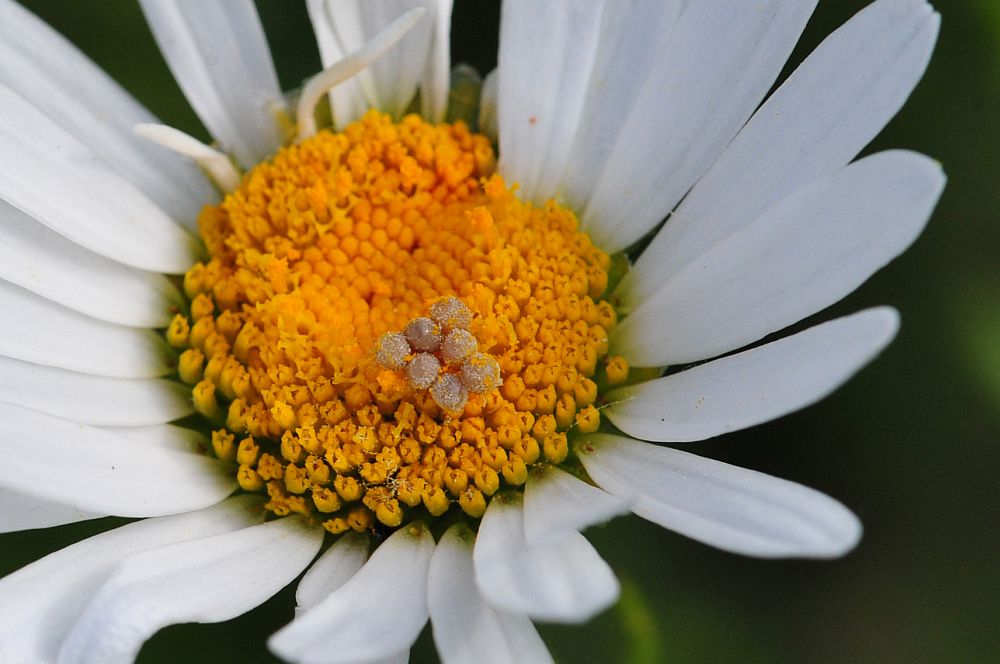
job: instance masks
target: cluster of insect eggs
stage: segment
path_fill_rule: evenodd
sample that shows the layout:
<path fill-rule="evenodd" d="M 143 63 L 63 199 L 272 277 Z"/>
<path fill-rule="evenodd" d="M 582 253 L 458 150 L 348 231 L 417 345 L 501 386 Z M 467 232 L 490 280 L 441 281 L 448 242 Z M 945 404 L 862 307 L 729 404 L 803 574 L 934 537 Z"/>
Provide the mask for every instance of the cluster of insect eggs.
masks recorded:
<path fill-rule="evenodd" d="M 375 351 L 376 363 L 383 368 L 396 371 L 402 370 L 409 385 L 416 390 L 429 389 L 431 396 L 437 405 L 447 412 L 458 413 L 464 408 L 470 393 L 484 394 L 491 391 L 501 384 L 499 363 L 491 356 L 478 351 L 478 342 L 469 329 L 472 319 L 472 311 L 457 297 L 447 297 L 436 301 L 429 307 L 428 315 L 411 319 L 402 332 L 387 332 L 379 338 Z"/>

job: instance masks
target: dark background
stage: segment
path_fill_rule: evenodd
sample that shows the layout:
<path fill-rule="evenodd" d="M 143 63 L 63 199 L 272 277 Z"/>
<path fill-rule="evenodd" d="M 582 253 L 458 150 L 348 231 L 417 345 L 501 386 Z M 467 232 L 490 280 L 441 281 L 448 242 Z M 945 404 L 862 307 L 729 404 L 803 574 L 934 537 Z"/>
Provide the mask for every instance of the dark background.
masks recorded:
<path fill-rule="evenodd" d="M 583 627 L 542 626 L 541 631 L 559 662 L 973 662 L 998 661 L 1000 609 L 1000 535 L 998 529 L 1000 446 L 1000 184 L 1000 0 L 940 0 L 934 4 L 944 17 L 941 36 L 929 71 L 906 107 L 870 148 L 911 148 L 939 159 L 951 179 L 934 217 L 915 247 L 818 320 L 880 304 L 894 304 L 903 315 L 901 335 L 875 363 L 830 399 L 779 421 L 692 447 L 696 452 L 798 481 L 838 498 L 858 513 L 867 528 L 859 548 L 845 559 L 831 562 L 751 560 L 716 551 L 630 516 L 587 533 L 621 578 L 625 592 L 619 605 Z M 168 124 L 208 139 L 170 76 L 135 3 L 125 0 L 33 0 L 23 2 L 70 38 Z M 139 662 L 272 662 L 263 642 L 292 616 L 293 592 L 288 588 L 265 605 L 239 619 L 219 625 L 183 625 L 163 630 L 144 647 Z M 258 2 L 284 88 L 296 87 L 320 66 L 304 6 L 284 0 Z M 495 66 L 498 1 L 456 0 L 453 45 L 454 60 L 470 62 L 484 72 Z M 39 556 L 117 522 L 103 522 L 0 537 L 0 573 L 6 573 Z M 791 62 L 799 62 L 823 37 L 867 3 L 863 0 L 822 0 Z M 413 662 L 437 661 L 427 629 L 413 653 Z"/>

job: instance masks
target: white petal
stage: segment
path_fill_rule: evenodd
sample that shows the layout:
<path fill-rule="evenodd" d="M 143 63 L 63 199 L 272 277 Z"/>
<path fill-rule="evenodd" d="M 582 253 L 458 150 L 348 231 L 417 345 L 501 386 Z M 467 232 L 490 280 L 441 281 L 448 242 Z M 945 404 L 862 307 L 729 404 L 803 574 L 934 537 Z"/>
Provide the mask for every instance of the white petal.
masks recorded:
<path fill-rule="evenodd" d="M 343 83 L 356 77 L 384 57 L 391 51 L 399 47 L 400 42 L 418 24 L 427 13 L 426 9 L 417 7 L 398 17 L 361 47 L 309 79 L 301 89 L 296 109 L 296 116 L 298 123 L 297 140 L 301 142 L 316 134 L 315 110 L 323 95 Z"/>
<path fill-rule="evenodd" d="M 836 302 L 862 284 L 869 277 L 908 247 L 921 232 L 944 187 L 945 179 L 938 163 L 915 153 L 889 150 L 853 163 L 838 173 L 806 186 L 768 210 L 746 228 L 713 247 L 668 282 L 616 327 L 611 336 L 615 352 L 626 355 L 634 366 L 664 366 L 713 357 L 758 340 Z"/>
<path fill-rule="evenodd" d="M 612 435 L 596 434 L 583 439 L 575 446 L 580 459 L 592 478 L 605 489 L 619 495 L 639 495 L 632 512 L 655 523 L 717 548 L 741 554 L 768 558 L 791 557 L 836 557 L 852 549 L 860 538 L 861 526 L 856 517 L 840 503 L 812 489 L 778 478 L 676 450 Z"/>
<path fill-rule="evenodd" d="M 370 73 L 364 70 L 359 75 L 336 86 L 329 93 L 331 107 L 335 128 L 341 130 L 362 116 L 368 107 L 368 101 L 360 83 L 360 79 L 367 78 L 370 85 Z M 326 0 L 307 0 L 307 7 L 310 19 L 316 38 L 324 69 L 345 58 L 347 53 L 340 45 L 328 12 Z M 359 42 L 365 41 L 359 38 Z"/>
<path fill-rule="evenodd" d="M 379 3 L 353 2 L 360 17 L 360 24 L 366 41 L 399 16 L 414 8 L 425 7 L 431 9 L 398 44 L 370 67 L 371 77 L 376 93 L 377 107 L 397 118 L 402 117 L 413 98 L 426 69 L 430 53 L 434 24 L 432 17 L 436 3 L 423 0 L 385 0 Z M 339 29 L 339 7 L 348 6 L 346 2 L 330 4 L 330 11 L 336 30 L 348 52 L 356 49 L 348 43 L 349 36 Z"/>
<path fill-rule="evenodd" d="M 407 649 L 401 651 L 385 657 L 381 657 L 371 660 L 366 659 L 361 662 L 357 662 L 356 664 L 407 664 L 409 661 L 409 655 L 410 651 L 408 647 Z"/>
<path fill-rule="evenodd" d="M 521 197 L 540 203 L 550 196 L 571 149 L 577 123 L 582 112 L 599 37 L 604 0 L 585 3 L 569 2 L 539 2 L 532 0 L 507 0 L 502 5 L 498 74 L 499 170 L 509 182 L 519 184 Z"/>
<path fill-rule="evenodd" d="M 427 572 L 434 545 L 433 537 L 421 522 L 399 529 L 379 546 L 361 570 L 319 604 L 302 614 L 271 637 L 268 643 L 272 651 L 289 662 L 312 664 L 363 661 L 396 655 L 411 645 L 427 620 Z"/>
<path fill-rule="evenodd" d="M 342 99 L 338 96 L 340 86 L 333 90 L 332 102 L 337 126 L 342 128 L 345 124 L 357 119 L 366 107 L 375 107 L 398 118 L 402 116 L 415 96 L 418 85 L 429 74 L 428 67 L 437 65 L 437 60 L 430 58 L 435 32 L 440 25 L 438 20 L 439 12 L 446 11 L 450 14 L 449 3 L 443 0 L 385 0 L 375 3 L 352 0 L 327 0 L 324 7 L 314 6 L 310 12 L 326 67 L 350 53 L 357 50 L 398 17 L 414 8 L 425 7 L 429 11 L 400 42 L 365 71 L 358 75 L 355 88 L 343 112 L 337 108 Z M 316 27 L 325 18 L 329 26 Z M 341 85 L 350 90 L 352 81 Z M 365 102 L 359 104 L 359 92 Z"/>
<path fill-rule="evenodd" d="M 2 488 L 0 488 L 0 533 L 43 528 L 97 518 L 106 515 L 98 513 L 83 511 L 76 507 L 54 502 L 41 500 L 36 497 Z"/>
<path fill-rule="evenodd" d="M 588 190 L 592 193 L 582 218 L 582 227 L 602 249 L 613 253 L 638 240 L 667 214 L 717 157 L 751 115 L 779 73 L 814 8 L 815 0 L 775 0 L 733 3 L 729 0 L 701 0 L 685 4 L 670 35 L 654 58 L 665 65 L 651 73 L 637 95 L 615 143 Z"/>
<path fill-rule="evenodd" d="M 165 273 L 182 273 L 192 265 L 199 254 L 198 243 L 134 186 L 115 172 L 86 146 L 8 87 L 0 84 L 0 142 L 5 148 L 0 154 L 0 197 L 63 236 L 98 254 L 136 268 Z"/>
<path fill-rule="evenodd" d="M 76 507 L 83 510 L 121 516 L 158 516 L 202 508 L 224 499 L 236 485 L 227 465 L 204 456 L 139 444 L 99 429 L 8 404 L 0 403 L 0 436 L 8 460 L 0 466 L 0 487 Z"/>
<path fill-rule="evenodd" d="M 492 142 L 496 143 L 498 135 L 497 105 L 498 87 L 498 73 L 495 68 L 483 80 L 480 99 L 480 110 L 478 118 L 478 128 L 479 132 L 489 137 Z"/>
<path fill-rule="evenodd" d="M 927 67 L 941 20 L 924 0 L 883 0 L 871 4 L 825 40 L 763 105 L 691 191 L 618 288 L 624 310 L 629 312 L 663 283 L 724 238 L 740 229 L 769 207 L 809 181 L 832 174 L 848 163 L 899 110 Z"/>
<path fill-rule="evenodd" d="M 147 123 L 140 123 L 133 126 L 133 134 L 157 144 L 164 148 L 194 161 L 216 185 L 224 193 L 230 193 L 239 187 L 241 179 L 240 173 L 229 155 L 209 146 L 178 129 L 161 124 Z"/>
<path fill-rule="evenodd" d="M 94 425 L 142 425 L 163 423 L 178 419 L 193 412 L 190 388 L 177 382 L 163 379 L 124 379 L 96 376 L 28 363 L 0 356 L 0 401 L 41 411 L 61 418 Z"/>
<path fill-rule="evenodd" d="M 448 529 L 438 544 L 431 561 L 428 579 L 428 600 L 435 644 L 443 664 L 464 664 L 471 661 L 479 664 L 544 663 L 553 661 L 540 637 L 528 618 L 522 615 L 510 614 L 495 609 L 485 602 L 476 585 L 473 558 L 474 535 L 465 524 L 458 524 Z"/>
<path fill-rule="evenodd" d="M 170 372 L 173 354 L 162 337 L 150 330 L 124 327 L 96 320 L 43 299 L 0 279 L 0 311 L 5 312 L 5 322 L 0 328 L 0 354 L 29 362 L 97 375 L 132 378 L 161 376 Z"/>
<path fill-rule="evenodd" d="M 104 583 L 67 635 L 59 654 L 59 664 L 131 664 L 145 640 L 164 626 L 187 622 L 213 623 L 231 619 L 261 604 L 294 579 L 317 554 L 325 531 L 298 518 L 284 518 L 236 531 L 164 546 L 132 556 L 122 562 L 108 581 Z"/>
<path fill-rule="evenodd" d="M 611 404 L 603 412 L 622 431 L 641 440 L 684 442 L 705 439 L 772 420 L 821 400 L 873 359 L 895 336 L 899 323 L 898 313 L 890 308 L 876 308 L 821 324 L 789 337 L 737 354 L 706 363 L 676 374 L 610 392 L 606 397 Z"/>
<path fill-rule="evenodd" d="M 326 9 L 326 0 L 306 0 L 306 7 L 317 43 L 323 68 L 329 67 L 342 57 L 338 41 Z"/>
<path fill-rule="evenodd" d="M 617 0 L 605 3 L 599 41 L 587 91 L 571 152 L 566 162 L 561 180 L 555 193 L 576 210 L 584 210 L 596 181 L 602 172 L 604 163 L 613 149 L 625 122 L 644 83 L 650 78 L 664 75 L 664 70 L 674 67 L 674 62 L 656 56 L 670 39 L 682 6 L 680 0 Z"/>
<path fill-rule="evenodd" d="M 214 138 L 245 167 L 249 168 L 268 157 L 282 145 L 283 138 L 278 119 L 286 110 L 262 26 L 252 2 L 248 0 L 231 0 L 221 3 L 192 0 L 141 0 L 142 9 L 171 71 L 191 105 Z"/>
<path fill-rule="evenodd" d="M 132 136 L 131 129 L 137 123 L 157 122 L 155 117 L 67 40 L 15 2 L 2 2 L 0 6 L 0 81 L 9 86 L 87 146 L 121 176 L 137 187 L 176 220 L 195 230 L 197 215 L 204 204 L 217 202 L 218 195 L 199 169 L 177 155 L 171 154 Z"/>
<path fill-rule="evenodd" d="M 0 607 L 17 607 L 17 611 L 5 611 L 0 626 L 0 662 L 54 662 L 64 636 L 92 596 L 111 574 L 117 564 L 128 557 L 160 546 L 240 529 L 262 519 L 264 513 L 257 498 L 242 495 L 201 511 L 140 521 L 92 537 L 65 548 L 0 579 Z"/>
<path fill-rule="evenodd" d="M 356 533 L 346 533 L 318 559 L 310 567 L 296 588 L 296 603 L 298 609 L 307 610 L 314 607 L 349 580 L 364 564 L 368 559 L 370 547 L 369 537 Z"/>
<path fill-rule="evenodd" d="M 47 228 L 31 217 L 5 202 L 0 200 L 0 277 L 66 307 L 108 322 L 137 327 L 166 327 L 171 318 L 170 308 L 180 305 L 181 299 L 178 289 L 161 275 L 132 269 L 93 253 Z"/>
<path fill-rule="evenodd" d="M 527 615 L 538 620 L 577 623 L 587 620 L 614 603 L 619 593 L 619 586 L 611 570 L 585 538 L 572 530 L 558 540 L 531 546 L 526 539 L 520 494 L 498 495 L 493 497 L 482 520 L 474 553 L 476 582 L 480 591 L 492 605 L 506 611 Z"/>
<path fill-rule="evenodd" d="M 171 424 L 161 424 L 149 426 L 100 427 L 110 433 L 130 439 L 145 445 L 156 446 L 186 452 L 206 451 L 212 448 L 204 433 Z"/>
<path fill-rule="evenodd" d="M 580 531 L 592 525 L 605 522 L 616 516 L 627 513 L 631 506 L 630 501 L 610 494 L 554 466 L 543 464 L 531 469 L 524 491 L 524 529 L 528 543 L 532 545 L 559 540 L 568 532 Z"/>
<path fill-rule="evenodd" d="M 450 85 L 451 58 L 450 53 L 450 37 L 453 0 L 434 0 L 426 4 L 431 13 L 428 18 L 432 25 L 431 45 L 420 84 L 421 108 L 421 115 L 430 122 L 435 123 L 444 121 L 447 108 Z"/>

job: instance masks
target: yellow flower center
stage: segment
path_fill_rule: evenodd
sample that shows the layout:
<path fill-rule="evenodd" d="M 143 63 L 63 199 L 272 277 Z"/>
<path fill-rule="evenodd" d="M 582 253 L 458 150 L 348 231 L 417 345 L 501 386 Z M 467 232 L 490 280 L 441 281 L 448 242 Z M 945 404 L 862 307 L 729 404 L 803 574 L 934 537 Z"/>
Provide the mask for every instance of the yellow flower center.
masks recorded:
<path fill-rule="evenodd" d="M 539 208 L 520 201 L 493 170 L 495 161 L 489 141 L 460 124 L 433 126 L 412 115 L 394 125 L 387 116 L 372 112 L 339 134 L 324 131 L 257 166 L 219 206 L 205 208 L 198 222 L 211 260 L 194 265 L 183 280 L 191 311 L 172 320 L 166 338 L 181 352 L 178 375 L 193 388 L 194 406 L 213 423 L 212 446 L 217 457 L 234 462 L 239 484 L 245 491 L 267 491 L 271 512 L 312 514 L 330 532 L 400 526 L 418 513 L 439 516 L 452 509 L 480 518 L 490 497 L 501 488 L 523 486 L 532 463 L 562 463 L 568 455 L 567 435 L 598 428 L 598 385 L 623 383 L 629 371 L 624 359 L 607 357 L 608 331 L 616 319 L 613 307 L 601 298 L 607 288 L 610 259 L 579 231 L 574 213 L 551 202 Z"/>

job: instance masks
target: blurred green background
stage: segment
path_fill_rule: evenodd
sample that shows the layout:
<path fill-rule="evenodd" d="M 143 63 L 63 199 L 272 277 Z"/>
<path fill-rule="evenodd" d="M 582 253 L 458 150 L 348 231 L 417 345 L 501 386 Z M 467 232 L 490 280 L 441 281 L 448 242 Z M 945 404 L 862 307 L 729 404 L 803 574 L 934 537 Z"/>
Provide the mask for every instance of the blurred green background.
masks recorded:
<path fill-rule="evenodd" d="M 831 562 L 753 560 L 715 551 L 630 516 L 587 533 L 624 582 L 623 602 L 585 626 L 540 628 L 559 662 L 983 662 L 1000 660 L 1000 490 L 1000 223 L 1000 0 L 937 0 L 944 27 L 929 71 L 906 107 L 869 149 L 910 148 L 940 159 L 951 180 L 934 217 L 915 247 L 817 320 L 888 302 L 902 311 L 903 329 L 892 347 L 848 385 L 822 403 L 770 424 L 689 447 L 696 452 L 801 482 L 835 496 L 859 514 L 867 531 L 858 549 L 844 559 Z M 131 0 L 27 0 L 23 3 L 64 33 L 167 123 L 207 139 L 207 134 L 185 103 L 162 60 L 136 6 Z M 288 589 L 257 610 L 222 625 L 182 625 L 163 630 L 144 647 L 139 662 L 273 662 L 264 645 L 266 637 L 292 617 L 293 595 Z M 284 88 L 297 87 L 320 63 L 302 4 L 286 0 L 258 1 Z M 486 72 L 495 64 L 498 1 L 456 0 L 452 54 Z M 0 574 L 116 522 L 103 522 L 0 537 Z M 822 0 L 783 77 L 829 32 L 867 3 L 863 0 Z M 436 662 L 427 629 L 410 661 Z"/>

